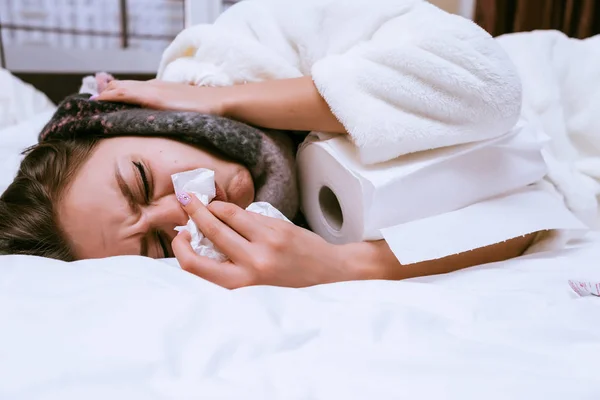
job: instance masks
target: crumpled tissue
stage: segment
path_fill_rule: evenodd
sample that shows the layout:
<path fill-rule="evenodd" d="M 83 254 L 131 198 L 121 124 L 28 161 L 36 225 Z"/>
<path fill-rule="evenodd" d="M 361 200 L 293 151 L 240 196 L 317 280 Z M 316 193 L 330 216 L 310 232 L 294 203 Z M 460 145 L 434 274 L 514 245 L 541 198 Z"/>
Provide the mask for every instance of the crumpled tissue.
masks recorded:
<path fill-rule="evenodd" d="M 176 193 L 186 192 L 197 197 L 204 205 L 208 205 L 214 198 L 216 194 L 216 190 L 214 180 L 214 171 L 205 168 L 201 168 L 171 175 L 172 182 Z M 190 218 L 185 226 L 179 226 L 175 227 L 176 232 L 186 231 L 190 233 L 191 237 L 190 243 L 196 254 L 210 258 L 221 262 L 226 261 L 228 257 L 216 249 L 211 241 L 202 234 L 191 218 Z M 270 204 L 266 202 L 256 202 L 249 205 L 246 210 L 259 214 L 283 220 L 292 223 L 282 213 Z"/>

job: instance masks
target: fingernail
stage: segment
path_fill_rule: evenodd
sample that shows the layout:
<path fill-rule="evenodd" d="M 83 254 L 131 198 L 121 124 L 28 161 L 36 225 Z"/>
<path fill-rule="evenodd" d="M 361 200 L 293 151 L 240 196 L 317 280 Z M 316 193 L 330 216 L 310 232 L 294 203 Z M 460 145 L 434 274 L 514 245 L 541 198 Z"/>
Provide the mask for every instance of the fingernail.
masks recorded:
<path fill-rule="evenodd" d="M 177 195 L 177 199 L 183 206 L 187 206 L 191 201 L 192 200 L 191 196 L 187 193 L 185 192 L 183 192 Z"/>
<path fill-rule="evenodd" d="M 97 99 L 99 96 L 100 95 L 93 95 L 88 99 L 92 101 L 93 101 Z"/>

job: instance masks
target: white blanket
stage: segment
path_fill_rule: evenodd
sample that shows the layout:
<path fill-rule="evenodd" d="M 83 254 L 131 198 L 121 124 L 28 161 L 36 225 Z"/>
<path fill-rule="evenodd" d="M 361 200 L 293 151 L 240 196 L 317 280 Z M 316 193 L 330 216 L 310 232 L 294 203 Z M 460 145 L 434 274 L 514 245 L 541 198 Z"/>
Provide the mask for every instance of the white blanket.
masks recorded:
<path fill-rule="evenodd" d="M 598 216 L 598 199 L 600 195 L 600 85 L 600 35 L 584 40 L 571 39 L 558 31 L 534 31 L 536 32 L 504 35 L 497 39 L 512 59 L 521 77 L 523 88 L 522 116 L 551 138 L 545 151 L 545 157 L 548 168 L 547 179 L 564 198 L 565 203 L 582 221 L 595 228 L 600 227 Z"/>
<path fill-rule="evenodd" d="M 229 292 L 160 262 L 135 256 L 69 263 L 15 256 L 3 257 L 0 272 L 0 398 L 9 400 L 200 399 L 290 400 L 299 399 L 438 399 L 455 400 L 598 399 L 600 384 L 597 361 L 600 357 L 600 298 L 579 298 L 567 284 L 567 279 L 599 277 L 600 241 L 581 248 L 517 259 L 448 275 L 403 282 L 360 282 L 331 285 L 301 290 L 258 287 Z"/>
<path fill-rule="evenodd" d="M 407 153 L 492 138 L 507 132 L 518 119 L 521 92 L 519 79 L 507 56 L 488 34 L 471 21 L 445 12 L 422 0 L 246 0 L 230 8 L 212 25 L 199 25 L 183 31 L 164 53 L 157 77 L 165 80 L 217 86 L 311 75 L 319 91 L 358 146 L 361 159 L 365 164 L 386 161 Z"/>
<path fill-rule="evenodd" d="M 52 102 L 42 93 L 30 85 L 25 83 L 14 76 L 4 69 L 0 68 L 0 129 L 6 128 L 13 125 L 29 121 L 33 117 L 41 113 L 51 111 L 55 108 Z"/>
<path fill-rule="evenodd" d="M 22 159 L 21 152 L 26 148 L 36 143 L 38 134 L 51 117 L 57 107 L 41 92 L 17 78 L 5 70 L 0 69 L 0 195 L 13 180 L 18 170 L 19 164 Z"/>

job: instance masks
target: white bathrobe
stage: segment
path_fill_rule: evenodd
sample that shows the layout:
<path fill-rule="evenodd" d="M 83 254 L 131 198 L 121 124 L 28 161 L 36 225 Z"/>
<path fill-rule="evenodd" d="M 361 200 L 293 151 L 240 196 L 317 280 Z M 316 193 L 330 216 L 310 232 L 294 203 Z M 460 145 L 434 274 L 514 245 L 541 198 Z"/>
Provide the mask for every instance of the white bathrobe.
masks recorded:
<path fill-rule="evenodd" d="M 310 75 L 335 115 L 347 130 L 358 147 L 363 163 L 382 162 L 408 153 L 496 137 L 508 131 L 518 119 L 521 101 L 521 86 L 514 67 L 502 50 L 487 33 L 471 21 L 447 13 L 422 0 L 245 0 L 231 7 L 211 25 L 199 25 L 183 31 L 165 52 L 159 69 L 158 78 L 171 81 L 218 86 Z"/>
<path fill-rule="evenodd" d="M 158 73 L 158 79 L 199 85 L 220 86 L 268 80 L 311 76 L 318 90 L 356 145 L 363 165 L 383 162 L 409 153 L 489 139 L 503 135 L 513 128 L 520 116 L 522 100 L 522 87 L 515 65 L 496 40 L 471 21 L 448 13 L 422 0 L 246 0 L 230 8 L 214 24 L 194 26 L 182 32 L 165 51 Z M 491 216 L 466 230 L 463 226 L 449 227 L 447 231 L 463 232 L 465 237 L 485 236 L 487 232 L 507 223 L 510 216 Z M 560 246 L 571 236 L 555 232 L 532 248 L 538 250 Z M 554 183 L 539 182 L 550 191 L 561 196 Z M 447 252 L 438 256 L 453 254 L 452 246 L 448 246 Z M 565 208 L 561 203 L 556 211 L 560 213 Z"/>

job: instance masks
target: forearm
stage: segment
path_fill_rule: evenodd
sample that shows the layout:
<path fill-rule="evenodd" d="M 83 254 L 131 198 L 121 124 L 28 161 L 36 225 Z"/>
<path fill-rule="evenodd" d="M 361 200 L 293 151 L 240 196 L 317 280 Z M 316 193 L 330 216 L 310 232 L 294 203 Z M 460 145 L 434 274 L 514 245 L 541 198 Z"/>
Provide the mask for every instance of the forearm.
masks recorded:
<path fill-rule="evenodd" d="M 332 113 L 328 105 L 319 93 L 310 77 L 278 80 L 219 88 L 223 96 L 223 106 L 225 116 L 253 125 L 271 129 L 305 131 L 315 131 L 335 133 L 346 133 L 345 129 Z"/>
<path fill-rule="evenodd" d="M 435 260 L 426 261 L 408 265 L 401 265 L 388 246 L 384 241 L 358 243 L 346 245 L 347 267 L 358 280 L 378 279 L 389 280 L 399 280 L 430 275 L 443 274 L 478 265 L 505 260 L 520 256 L 531 244 L 535 237 L 535 233 L 485 247 Z"/>

